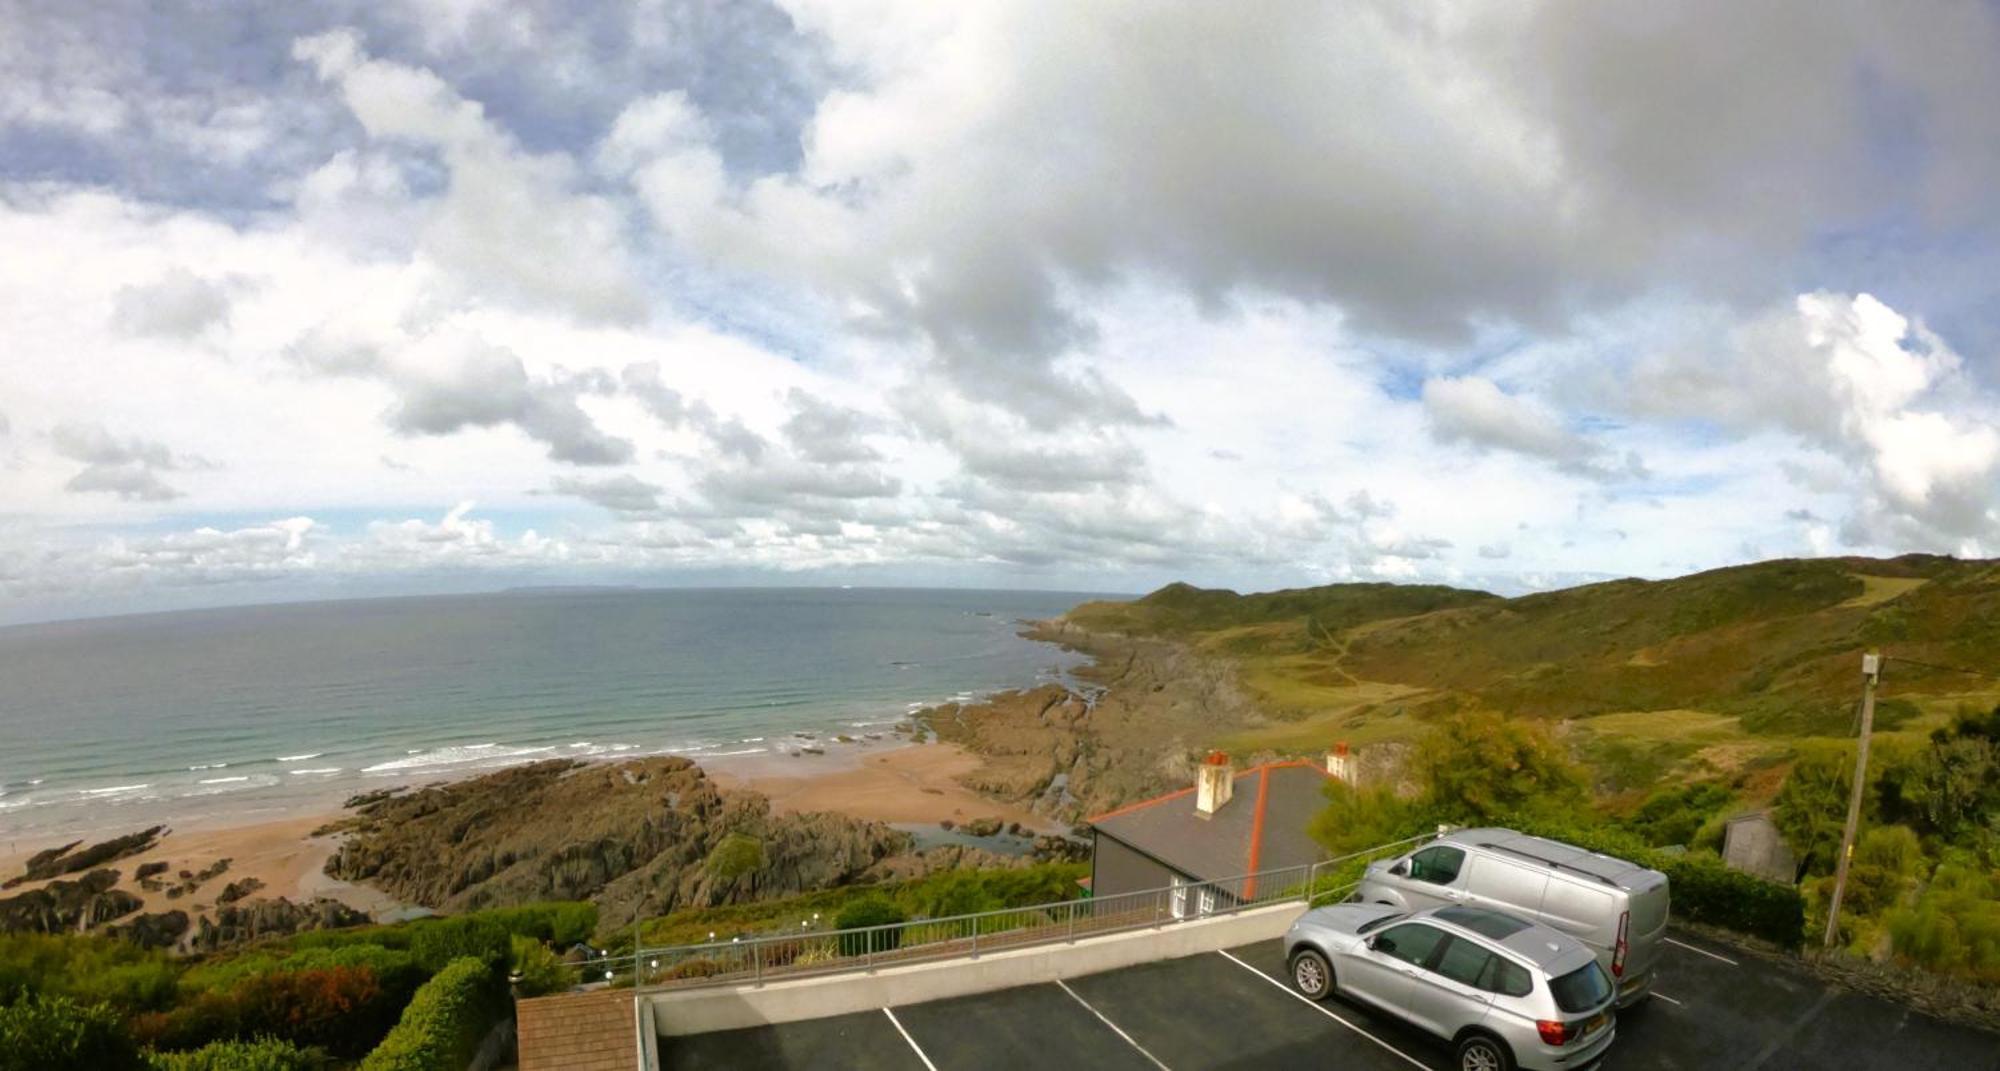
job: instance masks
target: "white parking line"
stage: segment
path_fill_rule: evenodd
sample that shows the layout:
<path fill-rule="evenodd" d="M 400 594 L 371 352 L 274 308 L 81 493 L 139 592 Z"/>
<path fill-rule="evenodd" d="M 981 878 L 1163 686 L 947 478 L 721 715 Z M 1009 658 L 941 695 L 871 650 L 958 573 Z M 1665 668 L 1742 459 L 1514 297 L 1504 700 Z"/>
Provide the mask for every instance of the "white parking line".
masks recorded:
<path fill-rule="evenodd" d="M 1738 961 L 1671 938 L 1662 938 L 1665 942 L 1721 962 L 1733 967 L 1740 966 Z"/>
<path fill-rule="evenodd" d="M 1652 995 L 1656 998 L 1667 1002 L 1677 1007 L 1684 1006 L 1683 1002 L 1665 995 L 1655 990 Z"/>
<path fill-rule="evenodd" d="M 1415 1067 L 1430 1071 L 1429 1066 L 1382 1040 L 1359 1026 L 1297 992 L 1282 982 L 1243 961 L 1226 950 L 1218 950 L 1218 953 L 1313 1009 L 1331 1018 Z"/>
<path fill-rule="evenodd" d="M 1169 1067 L 1142 1046 L 1125 1031 L 1082 998 L 1060 979 L 1056 979 L 1056 984 L 1066 993 L 1102 1022 L 1161 1071 L 1172 1071 Z"/>
<path fill-rule="evenodd" d="M 885 1006 L 881 1009 L 898 1032 L 909 1045 L 929 1071 L 938 1071 L 935 1065 L 899 1021 L 891 1009 Z"/>

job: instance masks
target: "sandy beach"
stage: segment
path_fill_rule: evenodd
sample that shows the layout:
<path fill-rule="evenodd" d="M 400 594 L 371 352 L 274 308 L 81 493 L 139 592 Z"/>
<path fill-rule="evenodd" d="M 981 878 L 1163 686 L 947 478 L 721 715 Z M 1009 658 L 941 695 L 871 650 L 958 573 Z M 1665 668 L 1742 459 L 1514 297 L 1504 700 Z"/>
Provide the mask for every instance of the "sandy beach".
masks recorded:
<path fill-rule="evenodd" d="M 825 743 L 823 755 L 779 752 L 710 760 L 702 768 L 721 788 L 754 790 L 768 796 L 779 813 L 834 811 L 865 819 L 908 825 L 991 817 L 1043 832 L 1057 829 L 1046 818 L 990 799 L 965 787 L 958 779 L 978 769 L 984 760 L 955 744 Z M 314 812 L 273 819 L 260 815 L 233 826 L 222 815 L 206 819 L 197 829 L 172 829 L 153 850 L 107 864 L 126 876 L 119 886 L 142 897 L 147 913 L 180 909 L 196 915 L 208 913 L 227 884 L 254 877 L 264 884 L 252 896 L 304 899 L 325 895 L 378 917 L 404 907 L 378 890 L 336 880 L 322 873 L 325 862 L 338 846 L 338 837 L 314 837 L 312 832 L 345 814 L 319 805 Z M 179 899 L 141 889 L 131 878 L 140 865 L 165 862 L 168 885 L 182 870 L 199 873 L 222 857 L 231 860 L 227 871 Z M 18 875 L 31 855 L 63 841 L 25 840 L 0 843 L 0 876 Z M 32 881 L 0 894 L 10 897 L 44 884 Z M 104 836 L 134 831 L 117 828 Z"/>
<path fill-rule="evenodd" d="M 778 813 L 833 811 L 860 818 L 900 824 L 933 823 L 991 817 L 1049 833 L 1061 828 L 1043 816 L 988 798 L 964 786 L 959 779 L 979 769 L 985 760 L 957 745 L 935 742 L 884 746 L 854 746 L 831 751 L 825 756 L 760 755 L 703 764 L 710 777 L 725 788 L 749 788 L 767 796 Z"/>

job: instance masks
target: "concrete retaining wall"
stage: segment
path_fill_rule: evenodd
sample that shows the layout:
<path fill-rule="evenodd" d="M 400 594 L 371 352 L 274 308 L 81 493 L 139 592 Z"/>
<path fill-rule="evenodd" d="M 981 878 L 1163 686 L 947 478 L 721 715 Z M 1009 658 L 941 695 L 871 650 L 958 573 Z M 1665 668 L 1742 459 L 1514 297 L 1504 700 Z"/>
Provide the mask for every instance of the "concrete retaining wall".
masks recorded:
<path fill-rule="evenodd" d="M 1006 950 L 980 956 L 750 986 L 639 994 L 641 1023 L 650 1017 L 659 1036 L 677 1036 L 818 1018 L 1041 983 L 1236 946 L 1281 936 L 1305 909 L 1304 903 L 1294 902 L 1257 908 L 1218 917 L 1177 922 L 1158 928 L 1084 938 L 1073 942 Z"/>

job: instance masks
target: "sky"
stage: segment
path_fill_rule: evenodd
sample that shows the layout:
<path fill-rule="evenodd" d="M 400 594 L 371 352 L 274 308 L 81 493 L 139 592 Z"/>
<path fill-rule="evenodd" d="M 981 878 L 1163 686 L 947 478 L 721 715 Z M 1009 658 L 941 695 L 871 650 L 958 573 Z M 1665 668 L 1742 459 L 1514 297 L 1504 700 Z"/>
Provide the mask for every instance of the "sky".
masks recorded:
<path fill-rule="evenodd" d="M 0 2 L 0 623 L 232 603 L 560 584 L 881 584 L 1141 592 L 1174 579 L 1247 590 L 1346 581 L 1441 582 L 1511 593 L 1802 555 L 2000 552 L 2000 5 L 1950 2 L 1153 4 L 888 0 L 652 0 L 610 5 L 433 0 L 342 3 Z"/>

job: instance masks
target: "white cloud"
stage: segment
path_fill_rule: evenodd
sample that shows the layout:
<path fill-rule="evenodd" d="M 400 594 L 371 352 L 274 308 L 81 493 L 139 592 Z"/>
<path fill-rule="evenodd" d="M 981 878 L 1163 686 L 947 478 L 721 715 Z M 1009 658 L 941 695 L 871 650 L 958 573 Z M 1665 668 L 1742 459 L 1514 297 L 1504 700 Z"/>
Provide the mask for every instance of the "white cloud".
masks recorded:
<path fill-rule="evenodd" d="M 1422 400 L 1434 434 L 1443 442 L 1467 442 L 1477 446 L 1513 451 L 1552 462 L 1563 471 L 1603 479 L 1644 475 L 1644 469 L 1636 454 L 1628 454 L 1619 468 L 1606 462 L 1607 448 L 1569 429 L 1556 412 L 1533 400 L 1504 392 L 1491 380 L 1477 376 L 1431 378 L 1423 385 Z"/>
<path fill-rule="evenodd" d="M 224 287 L 182 268 L 170 270 L 151 284 L 121 287 L 115 298 L 113 319 L 121 329 L 131 334 L 183 340 L 195 339 L 212 326 L 225 322 L 229 314 L 230 300 Z"/>

